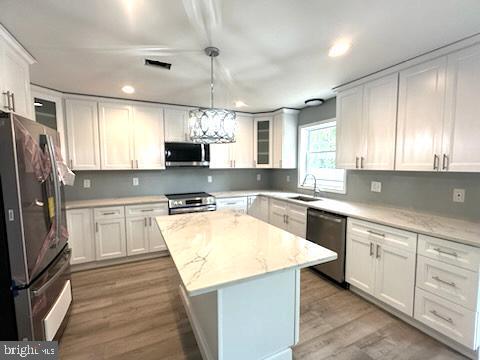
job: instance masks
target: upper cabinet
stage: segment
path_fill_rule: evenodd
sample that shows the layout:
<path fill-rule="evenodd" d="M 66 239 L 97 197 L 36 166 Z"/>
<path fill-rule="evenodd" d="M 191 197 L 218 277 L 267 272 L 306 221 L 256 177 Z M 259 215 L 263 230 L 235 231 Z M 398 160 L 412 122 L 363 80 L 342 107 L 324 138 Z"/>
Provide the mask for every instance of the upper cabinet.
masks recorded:
<path fill-rule="evenodd" d="M 165 169 L 164 141 L 164 114 L 163 109 L 157 106 L 135 106 L 133 108 L 134 157 L 136 162 L 136 167 L 140 169 Z"/>
<path fill-rule="evenodd" d="M 30 91 L 30 78 L 29 65 L 35 63 L 35 60 L 0 24 L 0 86 L 1 98 L 0 103 L 2 111 L 13 112 L 25 117 L 30 118 L 34 117 Z"/>
<path fill-rule="evenodd" d="M 296 168 L 297 162 L 296 151 L 292 151 L 292 149 L 297 149 L 298 117 L 298 111 L 285 109 L 274 116 L 273 121 L 273 168 L 280 168 L 291 169 Z"/>
<path fill-rule="evenodd" d="M 271 168 L 273 163 L 272 155 L 273 145 L 273 131 L 272 127 L 273 118 L 270 116 L 263 117 L 258 117 L 254 119 L 254 153 L 256 165 L 257 168 Z"/>
<path fill-rule="evenodd" d="M 397 133 L 396 170 L 413 170 L 434 171 L 440 169 L 440 159 L 445 98 L 447 57 L 443 57 L 410 68 L 400 72 Z"/>
<path fill-rule="evenodd" d="M 180 108 L 164 108 L 165 122 L 165 142 L 185 142 L 190 141 L 189 138 L 188 128 L 189 110 L 184 109 Z"/>

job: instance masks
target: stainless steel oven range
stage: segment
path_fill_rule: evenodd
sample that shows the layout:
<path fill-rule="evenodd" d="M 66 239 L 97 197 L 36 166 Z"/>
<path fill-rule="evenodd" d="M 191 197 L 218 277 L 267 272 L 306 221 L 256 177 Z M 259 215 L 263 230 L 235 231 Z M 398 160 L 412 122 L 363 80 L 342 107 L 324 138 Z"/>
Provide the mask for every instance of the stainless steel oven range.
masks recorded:
<path fill-rule="evenodd" d="M 215 197 L 207 193 L 203 192 L 198 192 L 196 193 L 192 193 L 170 194 L 165 195 L 168 199 L 169 215 L 197 212 L 210 211 L 216 211 L 216 201 Z"/>

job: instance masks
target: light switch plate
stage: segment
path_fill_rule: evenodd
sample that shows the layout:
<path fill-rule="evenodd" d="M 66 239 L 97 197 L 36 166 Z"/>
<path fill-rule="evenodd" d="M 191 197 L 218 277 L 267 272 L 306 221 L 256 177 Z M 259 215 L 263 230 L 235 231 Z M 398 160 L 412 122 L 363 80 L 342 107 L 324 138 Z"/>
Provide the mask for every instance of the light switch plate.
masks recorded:
<path fill-rule="evenodd" d="M 456 202 L 464 203 L 465 201 L 465 189 L 454 189 L 453 192 L 453 201 Z"/>
<path fill-rule="evenodd" d="M 381 192 L 382 183 L 377 181 L 372 181 L 371 184 L 371 192 L 379 192 L 377 193 Z"/>
<path fill-rule="evenodd" d="M 89 179 L 84 179 L 83 182 L 83 187 L 86 188 L 90 188 L 91 186 L 91 180 Z"/>
<path fill-rule="evenodd" d="M 290 177 L 288 174 L 286 177 L 286 182 L 290 182 Z"/>
<path fill-rule="evenodd" d="M 209 175 L 207 178 L 208 183 L 212 183 L 213 181 L 213 177 Z"/>
<path fill-rule="evenodd" d="M 256 179 L 257 177 L 257 181 L 261 181 L 261 174 L 257 174 Z"/>
<path fill-rule="evenodd" d="M 132 182 L 133 186 L 138 186 L 139 184 L 139 179 L 136 177 L 134 177 Z"/>

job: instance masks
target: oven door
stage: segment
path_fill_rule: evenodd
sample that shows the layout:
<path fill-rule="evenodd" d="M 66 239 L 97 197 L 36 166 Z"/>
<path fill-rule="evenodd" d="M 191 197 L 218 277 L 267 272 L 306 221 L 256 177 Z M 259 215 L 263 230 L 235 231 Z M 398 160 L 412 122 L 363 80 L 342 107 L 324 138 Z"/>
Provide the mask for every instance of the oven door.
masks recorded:
<path fill-rule="evenodd" d="M 165 163 L 167 167 L 177 167 L 186 166 L 205 167 L 209 166 L 210 155 L 209 152 L 209 145 L 207 144 L 186 143 L 172 142 L 165 142 Z"/>

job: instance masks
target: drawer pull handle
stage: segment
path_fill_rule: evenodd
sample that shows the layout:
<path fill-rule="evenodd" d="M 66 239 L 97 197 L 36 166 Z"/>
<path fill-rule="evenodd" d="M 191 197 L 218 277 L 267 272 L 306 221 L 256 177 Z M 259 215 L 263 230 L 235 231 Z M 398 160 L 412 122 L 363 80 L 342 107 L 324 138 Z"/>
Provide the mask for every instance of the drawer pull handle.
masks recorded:
<path fill-rule="evenodd" d="M 376 235 L 381 237 L 385 237 L 385 234 L 383 233 L 378 232 L 371 230 L 367 230 L 367 232 L 373 235 Z"/>
<path fill-rule="evenodd" d="M 452 282 L 446 281 L 442 279 L 437 276 L 433 276 L 433 280 L 434 279 L 437 281 L 450 286 L 455 287 L 456 287 L 456 283 L 454 282 Z"/>
<path fill-rule="evenodd" d="M 147 227 L 147 221 L 148 221 L 146 217 L 144 219 L 144 227 Z"/>
<path fill-rule="evenodd" d="M 370 243 L 370 256 L 373 256 L 374 254 L 374 245 L 371 241 Z"/>
<path fill-rule="evenodd" d="M 380 249 L 381 251 L 381 247 L 378 243 L 376 246 L 376 257 L 378 260 L 381 256 Z"/>
<path fill-rule="evenodd" d="M 143 209 L 140 211 L 145 212 L 152 212 L 155 210 L 153 209 Z"/>
<path fill-rule="evenodd" d="M 149 221 L 149 225 L 151 228 L 152 224 L 152 219 L 150 216 Z"/>
<path fill-rule="evenodd" d="M 116 213 L 114 212 L 106 212 L 102 214 L 105 216 L 108 215 L 113 215 Z"/>
<path fill-rule="evenodd" d="M 443 254 L 448 255 L 455 257 L 458 257 L 458 254 L 455 252 L 451 252 L 445 251 L 440 248 L 435 248 L 433 249 L 439 253 L 439 254 Z"/>
<path fill-rule="evenodd" d="M 430 313 L 439 318 L 443 320 L 452 324 L 453 324 L 453 319 L 449 317 L 444 316 L 440 314 L 435 310 L 431 310 Z"/>

